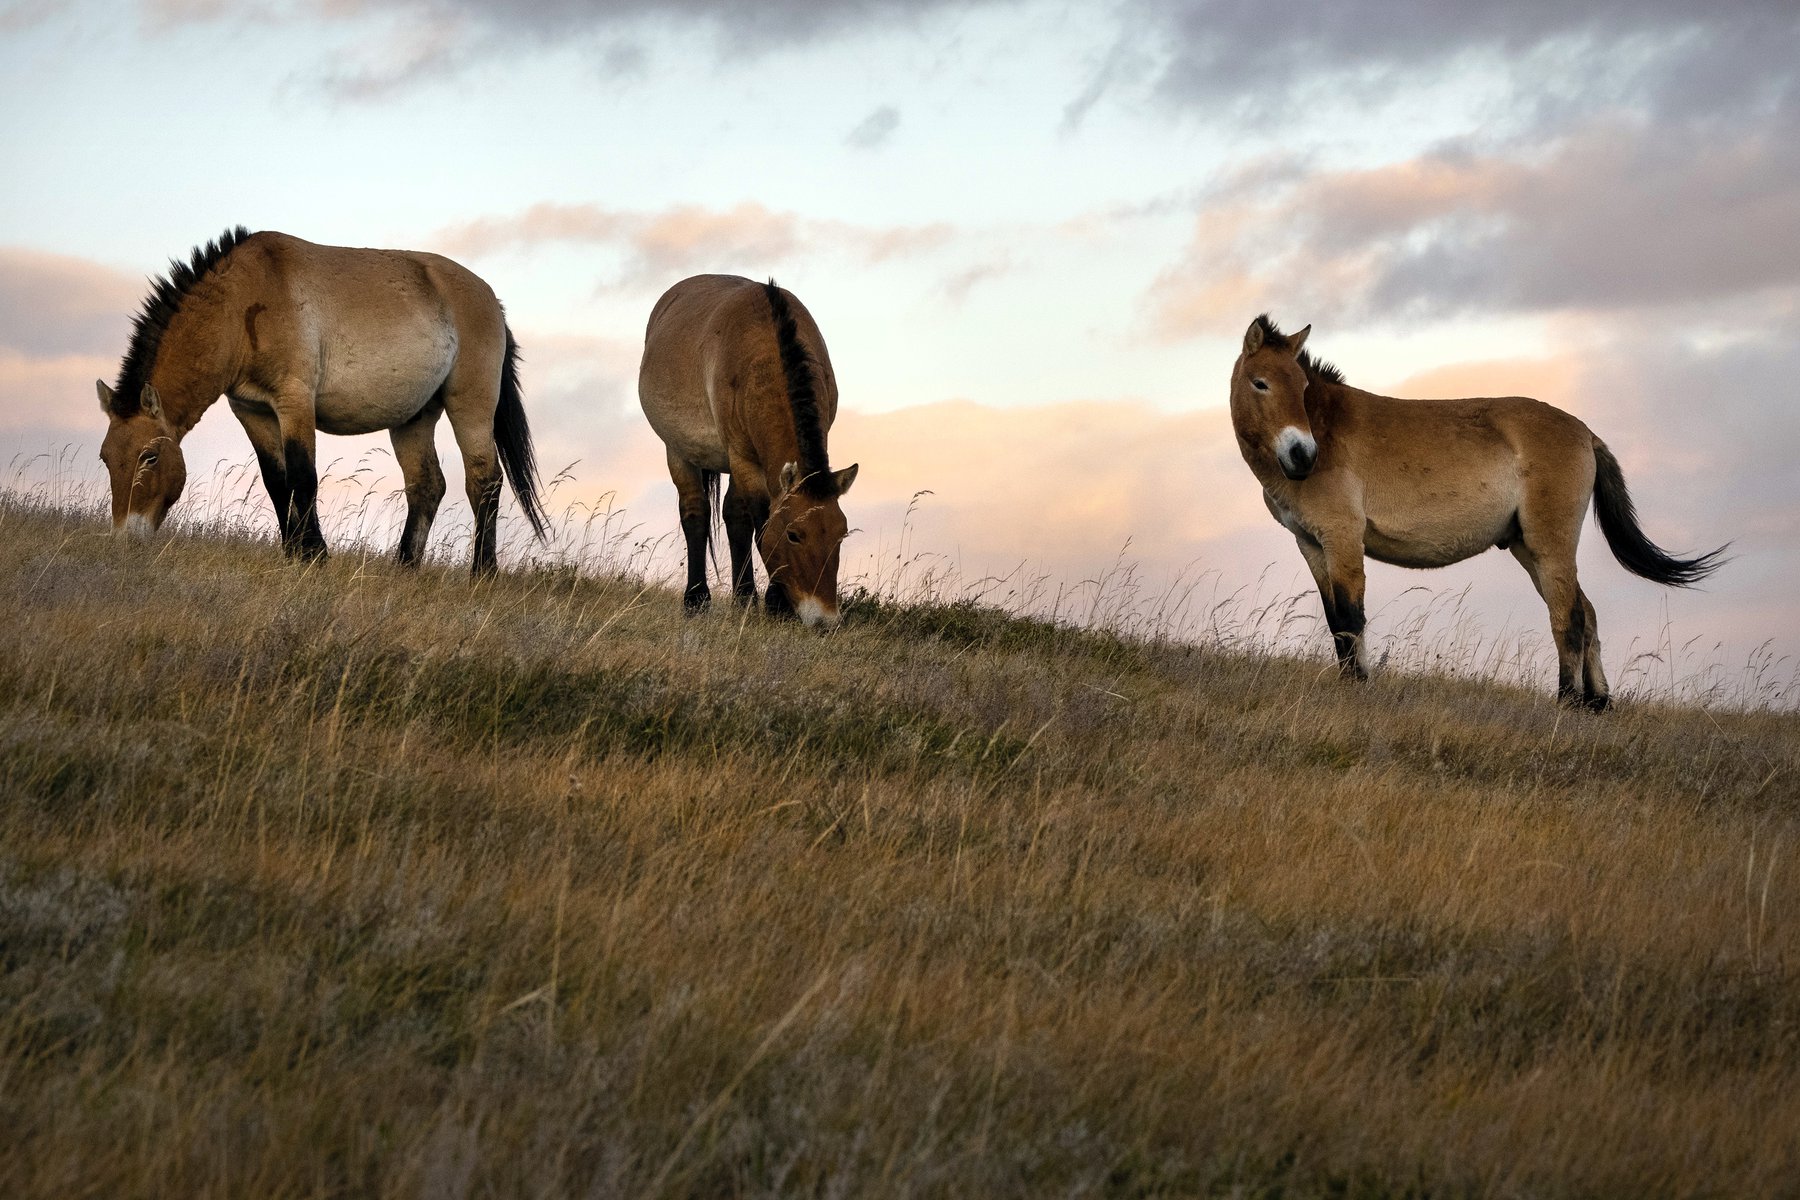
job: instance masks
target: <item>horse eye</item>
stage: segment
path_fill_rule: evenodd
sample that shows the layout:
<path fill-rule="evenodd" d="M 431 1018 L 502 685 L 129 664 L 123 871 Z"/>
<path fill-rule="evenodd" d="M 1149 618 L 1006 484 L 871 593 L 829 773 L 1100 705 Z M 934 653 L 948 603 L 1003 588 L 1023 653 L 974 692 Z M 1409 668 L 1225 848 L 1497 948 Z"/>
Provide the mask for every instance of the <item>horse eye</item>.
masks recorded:
<path fill-rule="evenodd" d="M 153 452 L 148 452 L 140 457 L 140 465 L 144 467 L 150 467 L 155 465 L 158 460 L 158 455 Z"/>
<path fill-rule="evenodd" d="M 1269 389 L 1268 384 L 1262 378 L 1255 378 L 1251 382 L 1257 391 L 1267 392 Z"/>
<path fill-rule="evenodd" d="M 797 531 L 789 529 L 786 534 L 787 538 L 790 543 L 798 543 L 802 541 L 802 535 Z"/>

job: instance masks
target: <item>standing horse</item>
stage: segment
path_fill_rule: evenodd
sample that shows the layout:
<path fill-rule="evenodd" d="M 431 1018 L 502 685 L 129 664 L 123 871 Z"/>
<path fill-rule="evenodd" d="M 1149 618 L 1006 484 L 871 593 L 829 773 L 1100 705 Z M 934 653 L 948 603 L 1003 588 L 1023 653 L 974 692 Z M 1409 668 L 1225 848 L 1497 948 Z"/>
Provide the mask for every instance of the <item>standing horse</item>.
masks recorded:
<path fill-rule="evenodd" d="M 821 333 L 803 304 L 772 281 L 765 285 L 736 276 L 700 275 L 678 282 L 659 299 L 649 318 L 639 383 L 640 400 L 649 423 L 665 444 L 687 548 L 686 608 L 696 612 L 710 604 L 706 565 L 720 473 L 732 476 L 723 503 L 734 593 L 740 604 L 754 604 L 756 592 L 749 546 L 755 539 L 768 575 L 767 608 L 777 615 L 797 615 L 809 626 L 831 628 L 839 622 L 836 588 L 840 547 L 849 530 L 838 501 L 857 477 L 857 464 L 834 472 L 828 465 L 826 436 L 838 408 L 836 383 Z"/>
<path fill-rule="evenodd" d="M 496 527 L 503 470 L 537 536 L 545 532 L 532 444 L 520 397 L 516 347 L 499 302 L 486 282 L 455 262 L 430 253 L 320 246 L 277 232 L 252 233 L 238 226 L 152 282 L 114 388 L 96 384 L 109 425 L 100 451 L 111 478 L 114 528 L 144 536 L 158 527 L 180 495 L 187 477 L 179 443 L 222 393 L 251 439 L 288 554 L 315 560 L 327 553 L 317 514 L 316 431 L 342 435 L 388 430 L 405 479 L 408 514 L 397 552 L 401 565 L 417 565 L 445 487 L 434 443 L 435 422 L 446 413 L 464 460 L 467 491 L 475 518 L 473 570 L 478 576 L 496 570 Z"/>
<path fill-rule="evenodd" d="M 1275 519 L 1293 533 L 1320 591 L 1342 674 L 1363 680 L 1364 556 L 1413 569 L 1446 566 L 1494 547 L 1509 550 L 1526 570 L 1547 606 L 1559 663 L 1559 699 L 1601 710 L 1610 704 L 1593 607 L 1576 582 L 1576 549 L 1590 497 L 1609 548 L 1627 571 L 1668 586 L 1690 586 L 1717 570 L 1724 547 L 1690 559 L 1669 555 L 1650 541 L 1640 528 L 1617 459 L 1580 419 L 1546 404 L 1523 397 L 1423 401 L 1391 398 L 1349 387 L 1337 369 L 1303 352 L 1310 326 L 1288 336 L 1262 315 L 1249 326 L 1231 377 L 1230 407 L 1239 446 Z"/>

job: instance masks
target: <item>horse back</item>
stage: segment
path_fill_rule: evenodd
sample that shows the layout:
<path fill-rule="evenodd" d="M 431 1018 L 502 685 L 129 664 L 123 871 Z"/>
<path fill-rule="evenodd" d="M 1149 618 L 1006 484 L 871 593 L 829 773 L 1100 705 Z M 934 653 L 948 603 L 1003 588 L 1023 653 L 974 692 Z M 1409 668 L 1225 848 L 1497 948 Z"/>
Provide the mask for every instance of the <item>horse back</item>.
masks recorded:
<path fill-rule="evenodd" d="M 424 252 L 327 246 L 271 231 L 253 235 L 232 256 L 245 258 L 228 281 L 241 314 L 247 390 L 272 390 L 293 379 L 314 385 L 320 427 L 328 432 L 361 432 L 393 426 L 415 415 L 438 391 L 460 360 L 477 375 L 498 379 L 505 346 L 505 317 L 492 290 L 480 277 L 450 259 Z"/>
<path fill-rule="evenodd" d="M 701 275 L 679 281 L 658 300 L 649 318 L 639 381 L 640 402 L 652 427 L 675 453 L 709 470 L 727 470 L 731 453 L 748 454 L 766 424 L 793 421 L 765 285 L 739 276 Z M 809 311 L 788 293 L 800 336 L 818 370 L 818 405 L 822 424 L 828 429 L 835 416 L 837 391 L 824 341 Z"/>

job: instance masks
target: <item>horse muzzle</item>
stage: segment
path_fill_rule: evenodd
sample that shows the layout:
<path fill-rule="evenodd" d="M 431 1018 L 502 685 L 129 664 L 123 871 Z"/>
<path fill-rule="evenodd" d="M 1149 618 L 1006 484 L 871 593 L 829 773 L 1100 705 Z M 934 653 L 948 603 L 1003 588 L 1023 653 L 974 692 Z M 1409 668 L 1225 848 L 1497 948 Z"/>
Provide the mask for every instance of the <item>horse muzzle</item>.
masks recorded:
<path fill-rule="evenodd" d="M 809 628 L 822 633 L 829 632 L 841 624 L 841 615 L 835 607 L 827 609 L 821 601 L 811 596 L 806 596 L 799 599 L 795 605 L 795 615 Z"/>
<path fill-rule="evenodd" d="M 147 542 L 156 531 L 158 523 L 144 513 L 130 513 L 114 529 L 114 534 L 136 542 Z"/>
<path fill-rule="evenodd" d="M 1310 435 L 1290 426 L 1282 430 L 1276 440 L 1275 449 L 1277 461 L 1286 477 L 1294 481 L 1304 480 L 1310 475 L 1317 461 L 1318 451 L 1315 439 Z"/>

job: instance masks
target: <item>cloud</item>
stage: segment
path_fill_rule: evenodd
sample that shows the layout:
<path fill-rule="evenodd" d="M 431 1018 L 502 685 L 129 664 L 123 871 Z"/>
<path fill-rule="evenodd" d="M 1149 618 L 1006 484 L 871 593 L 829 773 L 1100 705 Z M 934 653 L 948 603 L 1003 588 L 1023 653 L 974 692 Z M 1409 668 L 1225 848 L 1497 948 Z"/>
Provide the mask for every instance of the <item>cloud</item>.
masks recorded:
<path fill-rule="evenodd" d="M 1471 313 L 1620 309 L 1689 304 L 1800 285 L 1800 123 L 1705 136 L 1661 129 L 1640 121 L 1603 120 L 1590 123 L 1535 150 L 1478 154 L 1458 146 L 1441 147 L 1416 158 L 1373 168 L 1307 172 L 1290 161 L 1252 163 L 1201 204 L 1189 250 L 1151 288 L 1150 305 L 1160 334 L 1174 339 L 1221 321 L 1236 325 L 1261 308 L 1276 307 L 1307 320 L 1354 321 L 1434 318 Z"/>
<path fill-rule="evenodd" d="M 870 227 L 776 211 L 748 202 L 726 210 L 687 205 L 651 212 L 608 209 L 597 205 L 540 203 L 512 216 L 482 218 L 440 230 L 431 240 L 447 254 L 473 257 L 552 244 L 584 244 L 615 249 L 623 259 L 616 287 L 656 286 L 699 270 L 738 270 L 755 275 L 766 274 L 797 256 L 820 253 L 846 254 L 866 264 L 934 250 L 949 242 L 954 232 L 946 225 Z"/>
<path fill-rule="evenodd" d="M 31 356 L 88 354 L 122 356 L 132 317 L 146 288 L 145 282 L 85 259 L 0 245 L 0 345 Z"/>
<path fill-rule="evenodd" d="M 153 30 L 194 23 L 236 22 L 263 27 L 275 22 L 330 23 L 354 28 L 357 36 L 313 82 L 340 99 L 371 101 L 425 80 L 452 77 L 477 59 L 537 51 L 548 45 L 583 45 L 597 53 L 599 69 L 608 76 L 640 74 L 647 59 L 646 44 L 668 29 L 692 31 L 710 39 L 721 58 L 740 58 L 876 31 L 915 29 L 942 14 L 1019 4 L 1023 0 L 767 0 L 754 4 L 713 0 L 469 0 L 140 0 L 145 25 Z M 35 0 L 20 4 L 21 22 L 40 10 Z M 12 16 L 0 12 L 0 28 Z"/>
<path fill-rule="evenodd" d="M 1525 0 L 1504 4 L 1473 0 L 1420 4 L 1413 0 L 1373 0 L 1281 10 L 1255 0 L 1134 0 L 1125 7 L 1126 44 L 1151 47 L 1162 65 L 1152 76 L 1154 93 L 1172 106 L 1231 119 L 1292 123 L 1305 121 L 1310 102 L 1375 103 L 1397 90 L 1443 78 L 1481 63 L 1501 66 L 1511 80 L 1519 114 L 1552 119 L 1569 109 L 1585 112 L 1597 105 L 1646 109 L 1659 119 L 1707 117 L 1792 97 L 1800 64 L 1800 10 L 1778 0 L 1722 0 L 1699 7 L 1683 0 Z"/>
<path fill-rule="evenodd" d="M 845 139 L 845 144 L 855 149 L 871 150 L 879 148 L 890 141 L 900 124 L 901 116 L 899 109 L 892 105 L 883 105 L 873 110 L 849 132 Z"/>

